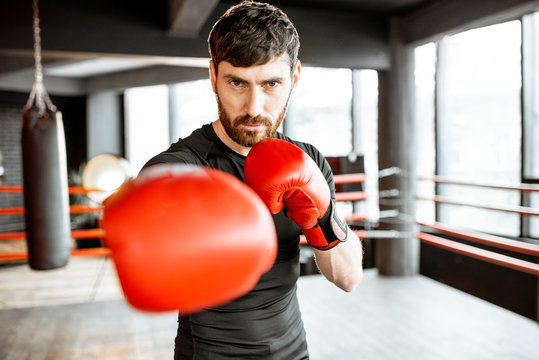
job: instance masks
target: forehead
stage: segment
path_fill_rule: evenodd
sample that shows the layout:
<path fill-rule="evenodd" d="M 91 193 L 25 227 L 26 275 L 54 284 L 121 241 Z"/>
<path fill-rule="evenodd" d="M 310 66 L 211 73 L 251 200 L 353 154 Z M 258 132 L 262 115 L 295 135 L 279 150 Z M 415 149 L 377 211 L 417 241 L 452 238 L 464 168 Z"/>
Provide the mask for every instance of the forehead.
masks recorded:
<path fill-rule="evenodd" d="M 219 77 L 235 77 L 247 80 L 257 80 L 275 78 L 283 78 L 290 77 L 290 66 L 287 54 L 282 56 L 278 57 L 262 65 L 255 65 L 247 67 L 236 67 L 227 61 L 221 61 L 218 65 L 218 70 L 217 72 Z"/>

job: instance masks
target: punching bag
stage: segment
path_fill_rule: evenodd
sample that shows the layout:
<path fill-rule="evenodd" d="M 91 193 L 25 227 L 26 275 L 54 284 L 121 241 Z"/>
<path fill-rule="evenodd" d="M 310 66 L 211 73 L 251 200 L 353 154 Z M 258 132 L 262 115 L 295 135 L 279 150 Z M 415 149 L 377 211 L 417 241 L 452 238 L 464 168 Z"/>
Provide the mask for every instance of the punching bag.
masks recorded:
<path fill-rule="evenodd" d="M 26 237 L 29 264 L 32 269 L 39 270 L 47 270 L 62 267 L 67 264 L 70 253 L 70 222 L 65 137 L 61 114 L 52 103 L 43 85 L 43 76 L 41 60 L 41 43 L 39 23 L 38 0 L 33 0 L 33 25 L 35 69 L 35 81 L 23 114 L 22 139 L 23 183 Z"/>
<path fill-rule="evenodd" d="M 25 212 L 26 236 L 29 264 L 32 269 L 39 270 L 53 269 L 65 266 L 68 262 L 70 250 L 70 225 L 65 138 L 61 113 L 48 106 L 41 112 L 37 106 L 25 106 L 23 117 L 22 139 L 24 200 Z"/>

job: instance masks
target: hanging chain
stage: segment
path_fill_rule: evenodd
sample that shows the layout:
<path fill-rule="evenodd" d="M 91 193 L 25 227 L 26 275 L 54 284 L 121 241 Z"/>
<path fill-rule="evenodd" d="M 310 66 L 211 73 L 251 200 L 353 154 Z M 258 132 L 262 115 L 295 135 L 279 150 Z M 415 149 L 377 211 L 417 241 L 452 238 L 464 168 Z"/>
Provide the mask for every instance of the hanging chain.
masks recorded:
<path fill-rule="evenodd" d="M 46 108 L 55 111 L 56 109 L 48 95 L 43 84 L 43 74 L 41 52 L 40 21 L 39 17 L 38 0 L 33 0 L 33 27 L 34 47 L 35 75 L 34 84 L 27 102 L 26 107 L 30 108 L 35 100 L 38 110 L 41 114 L 45 112 Z"/>

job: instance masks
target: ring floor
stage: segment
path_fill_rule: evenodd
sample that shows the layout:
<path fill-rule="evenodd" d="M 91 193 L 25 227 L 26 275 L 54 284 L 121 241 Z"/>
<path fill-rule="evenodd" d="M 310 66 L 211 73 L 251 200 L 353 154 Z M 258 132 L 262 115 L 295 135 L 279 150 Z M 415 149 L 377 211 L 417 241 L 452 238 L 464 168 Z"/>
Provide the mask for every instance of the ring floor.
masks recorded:
<path fill-rule="evenodd" d="M 351 293 L 342 292 L 319 275 L 302 276 L 298 283 L 298 292 L 312 360 L 393 359 L 490 359 L 539 359 L 539 326 L 536 322 L 444 285 L 420 275 L 402 278 L 380 276 L 375 269 L 368 269 L 360 286 Z M 73 258 L 68 266 L 62 269 L 42 272 L 32 271 L 25 265 L 0 266 L 0 360 L 62 360 L 171 359 L 176 328 L 176 313 L 150 314 L 136 311 L 124 302 L 111 261 L 101 258 Z"/>

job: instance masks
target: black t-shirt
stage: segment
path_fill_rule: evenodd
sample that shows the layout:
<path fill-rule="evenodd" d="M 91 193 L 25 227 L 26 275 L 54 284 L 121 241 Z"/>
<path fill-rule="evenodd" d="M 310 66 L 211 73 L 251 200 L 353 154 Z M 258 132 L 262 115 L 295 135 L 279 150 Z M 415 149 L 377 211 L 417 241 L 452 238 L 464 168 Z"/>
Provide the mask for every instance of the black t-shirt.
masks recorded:
<path fill-rule="evenodd" d="M 308 358 L 305 334 L 296 294 L 296 283 L 299 276 L 299 242 L 300 228 L 282 212 L 272 216 L 276 227 L 278 242 L 278 250 L 275 263 L 267 273 L 263 274 L 254 288 L 242 297 L 220 306 L 188 315 L 179 315 L 178 334 L 176 340 L 175 359 L 232 359 L 243 358 L 287 360 Z M 210 123 L 193 132 L 190 136 L 171 145 L 170 148 L 148 161 L 144 168 L 161 163 L 186 163 L 218 169 L 233 175 L 243 181 L 245 157 L 228 148 L 218 137 Z M 327 180 L 333 199 L 335 194 L 332 172 L 328 164 L 320 152 L 310 144 L 293 141 L 278 132 L 275 137 L 293 143 L 304 150 L 317 163 Z"/>

